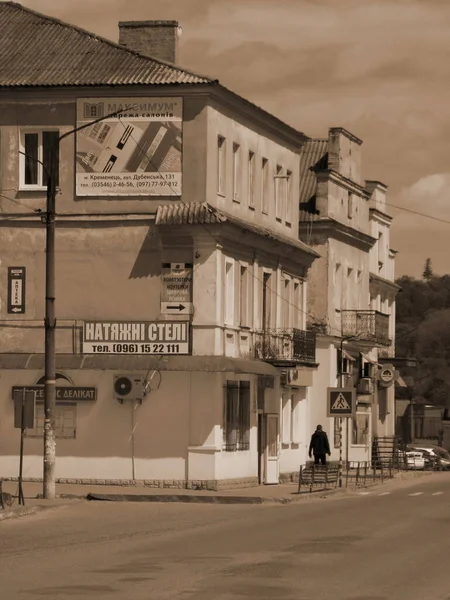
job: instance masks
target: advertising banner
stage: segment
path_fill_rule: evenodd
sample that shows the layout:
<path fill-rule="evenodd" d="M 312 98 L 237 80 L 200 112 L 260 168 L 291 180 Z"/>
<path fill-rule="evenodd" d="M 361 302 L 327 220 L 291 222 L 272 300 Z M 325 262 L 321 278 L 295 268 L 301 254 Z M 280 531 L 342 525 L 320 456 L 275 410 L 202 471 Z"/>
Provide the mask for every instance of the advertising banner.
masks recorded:
<path fill-rule="evenodd" d="M 189 321 L 160 321 L 156 322 L 85 322 L 83 330 L 83 354 L 140 354 L 161 355 L 170 354 L 174 355 L 189 354 L 190 347 L 189 340 Z"/>
<path fill-rule="evenodd" d="M 76 196 L 180 196 L 182 191 L 182 127 L 183 105 L 182 98 L 162 97 L 160 98 L 90 98 L 77 100 L 77 127 L 92 123 L 92 125 L 77 132 L 76 161 Z M 107 115 L 121 111 L 113 117 Z"/>

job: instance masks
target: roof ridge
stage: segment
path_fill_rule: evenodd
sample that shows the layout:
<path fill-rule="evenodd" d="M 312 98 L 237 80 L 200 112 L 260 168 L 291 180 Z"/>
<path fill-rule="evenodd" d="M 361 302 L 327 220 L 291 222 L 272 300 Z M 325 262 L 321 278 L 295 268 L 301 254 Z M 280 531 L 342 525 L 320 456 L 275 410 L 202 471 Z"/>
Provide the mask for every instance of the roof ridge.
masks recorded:
<path fill-rule="evenodd" d="M 76 25 L 73 25 L 55 17 L 49 16 L 24 6 L 21 4 L 12 0 L 0 0 L 0 4 L 12 6 L 16 9 L 32 14 L 44 20 L 52 22 L 62 27 L 76 31 L 91 38 L 95 39 L 112 47 L 127 53 L 168 67 L 183 73 L 207 80 L 210 83 L 219 83 L 219 79 L 213 79 L 209 76 L 206 76 L 175 65 L 172 63 L 137 52 L 119 44 Z"/>

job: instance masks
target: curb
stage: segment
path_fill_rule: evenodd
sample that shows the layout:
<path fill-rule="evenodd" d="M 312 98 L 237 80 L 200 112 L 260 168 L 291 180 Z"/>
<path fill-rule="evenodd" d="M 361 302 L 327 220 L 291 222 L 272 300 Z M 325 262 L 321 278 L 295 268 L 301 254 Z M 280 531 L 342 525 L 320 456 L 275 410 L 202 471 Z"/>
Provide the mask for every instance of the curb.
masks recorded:
<path fill-rule="evenodd" d="M 269 498 L 242 496 L 210 496 L 188 495 L 139 494 L 96 494 L 90 493 L 84 498 L 89 501 L 129 502 L 180 503 L 219 504 L 258 504 L 273 503 L 286 504 L 291 502 L 291 498 Z"/>
<path fill-rule="evenodd" d="M 54 508 L 57 506 L 34 506 L 26 507 L 26 506 L 19 508 L 14 509 L 0 510 L 0 522 L 3 520 L 19 518 L 39 513 L 40 512 Z"/>

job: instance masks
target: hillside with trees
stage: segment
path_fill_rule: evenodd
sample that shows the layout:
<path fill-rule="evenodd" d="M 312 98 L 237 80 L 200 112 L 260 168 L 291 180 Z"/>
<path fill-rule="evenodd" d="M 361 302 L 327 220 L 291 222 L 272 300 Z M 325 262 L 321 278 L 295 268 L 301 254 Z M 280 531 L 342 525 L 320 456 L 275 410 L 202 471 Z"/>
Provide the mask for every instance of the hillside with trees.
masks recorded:
<path fill-rule="evenodd" d="M 397 294 L 396 325 L 396 357 L 413 357 L 417 359 L 417 367 L 409 372 L 401 370 L 411 388 L 399 391 L 399 396 L 412 396 L 438 406 L 450 406 L 450 275 L 438 276 L 434 275 L 430 259 L 426 259 L 422 279 L 417 279 L 407 276 L 399 277 L 396 282 L 403 290 Z"/>

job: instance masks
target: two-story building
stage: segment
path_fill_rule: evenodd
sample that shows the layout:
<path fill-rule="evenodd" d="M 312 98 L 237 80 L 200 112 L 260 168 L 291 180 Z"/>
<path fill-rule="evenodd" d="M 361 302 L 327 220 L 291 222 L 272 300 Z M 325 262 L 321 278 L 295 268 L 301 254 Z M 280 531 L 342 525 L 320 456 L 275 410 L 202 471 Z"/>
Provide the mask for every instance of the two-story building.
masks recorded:
<path fill-rule="evenodd" d="M 331 458 L 338 459 L 340 452 L 344 461 L 371 461 L 372 439 L 394 435 L 394 370 L 385 365 L 384 377 L 380 379 L 380 356 L 393 356 L 395 325 L 395 296 L 399 288 L 394 282 L 394 264 L 395 252 L 390 248 L 389 229 L 392 220 L 386 212 L 385 186 L 377 182 L 363 180 L 361 166 L 361 140 L 343 128 L 330 128 L 328 139 L 308 141 L 303 147 L 301 168 L 300 209 L 300 239 L 315 249 L 321 255 L 311 268 L 308 301 L 310 325 L 317 333 L 317 361 L 320 365 L 314 377 L 311 408 L 314 420 L 324 425 L 334 446 Z M 352 418 L 327 417 L 328 388 L 346 388 L 356 390 L 356 412 Z"/>
<path fill-rule="evenodd" d="M 154 486 L 213 488 L 262 482 L 278 484 L 280 473 L 295 471 L 305 459 L 309 435 L 309 396 L 316 364 L 315 334 L 306 328 L 308 269 L 319 254 L 298 238 L 300 153 L 307 137 L 209 78 L 175 66 L 179 33 L 177 22 L 121 22 L 119 45 L 13 3 L 0 2 L 1 28 L 8 34 L 0 37 L 0 276 L 1 284 L 0 389 L 0 477 L 17 477 L 19 432 L 14 427 L 13 389 L 20 395 L 25 388 L 36 392 L 35 420 L 25 437 L 24 478 L 42 478 L 45 284 L 45 231 L 47 183 L 50 172 L 56 176 L 56 299 L 57 333 L 56 474 L 59 481 L 140 482 Z"/>

